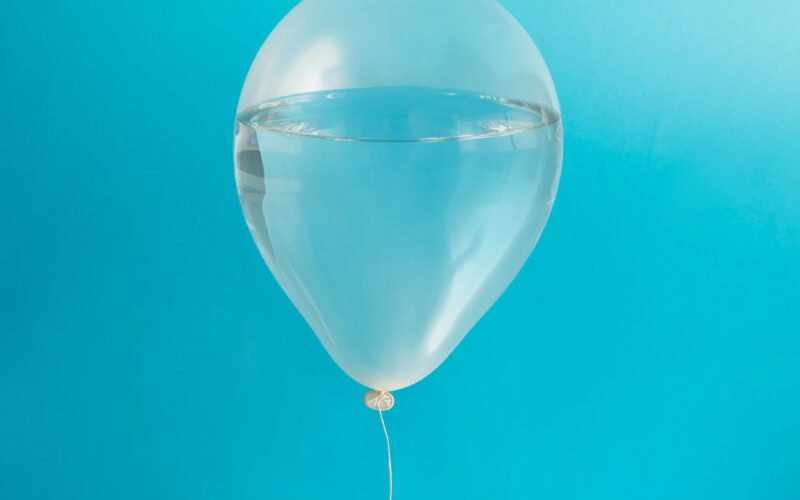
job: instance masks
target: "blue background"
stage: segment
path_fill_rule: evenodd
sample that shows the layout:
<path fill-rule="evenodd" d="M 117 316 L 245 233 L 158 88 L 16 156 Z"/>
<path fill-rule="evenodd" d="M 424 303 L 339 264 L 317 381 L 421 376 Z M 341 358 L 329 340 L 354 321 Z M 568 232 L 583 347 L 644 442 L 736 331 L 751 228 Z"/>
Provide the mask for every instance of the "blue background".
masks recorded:
<path fill-rule="evenodd" d="M 800 67 L 800 5 L 793 1 L 589 2 L 504 1 L 533 36 L 551 69 L 566 122 L 563 181 L 552 217 L 532 258 L 509 289 L 441 368 L 419 384 L 397 393 L 398 406 L 386 415 L 393 446 L 397 498 L 676 499 L 795 499 L 800 497 Z M 337 369 L 269 274 L 248 234 L 235 194 L 231 147 L 234 109 L 249 65 L 265 36 L 294 3 L 289 1 L 204 2 L 139 0 L 118 2 L 5 2 L 0 9 L 0 166 L 0 499 L 181 499 L 386 498 L 385 448 L 377 416 L 360 403 L 364 390 Z"/>

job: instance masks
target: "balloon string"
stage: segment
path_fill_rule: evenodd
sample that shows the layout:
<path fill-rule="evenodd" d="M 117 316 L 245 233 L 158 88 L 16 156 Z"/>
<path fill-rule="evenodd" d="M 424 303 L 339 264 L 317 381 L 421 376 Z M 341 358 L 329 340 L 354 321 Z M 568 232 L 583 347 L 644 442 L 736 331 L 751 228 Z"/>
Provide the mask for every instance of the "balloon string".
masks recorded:
<path fill-rule="evenodd" d="M 387 448 L 388 464 L 389 486 L 389 500 L 392 500 L 392 491 L 393 487 L 392 480 L 392 472 L 391 453 L 389 439 L 388 434 L 382 413 L 381 406 L 382 401 L 383 403 L 383 393 L 379 396 L 377 407 L 384 434 L 386 439 Z"/>

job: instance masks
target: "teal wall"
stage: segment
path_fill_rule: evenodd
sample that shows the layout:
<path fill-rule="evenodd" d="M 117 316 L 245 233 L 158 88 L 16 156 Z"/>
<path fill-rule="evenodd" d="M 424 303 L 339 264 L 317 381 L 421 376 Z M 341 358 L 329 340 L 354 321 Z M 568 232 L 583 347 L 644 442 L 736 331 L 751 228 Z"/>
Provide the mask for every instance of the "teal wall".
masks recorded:
<path fill-rule="evenodd" d="M 565 2 L 509 0 L 504 3 L 530 32 L 547 60 L 559 94 L 566 129 L 562 183 L 552 217 L 532 258 L 509 289 L 440 369 L 420 383 L 396 394 L 397 406 L 386 415 L 394 452 L 395 498 L 668 499 L 800 499 L 800 29 L 800 3 L 779 1 Z M 360 403 L 364 390 L 337 369 L 269 274 L 248 234 L 236 199 L 232 163 L 233 113 L 248 66 L 267 33 L 292 6 L 290 1 L 194 2 L 71 2 L 40 0 L 0 6 L 0 222 L 0 499 L 185 499 L 385 498 L 385 448 L 377 416 Z"/>

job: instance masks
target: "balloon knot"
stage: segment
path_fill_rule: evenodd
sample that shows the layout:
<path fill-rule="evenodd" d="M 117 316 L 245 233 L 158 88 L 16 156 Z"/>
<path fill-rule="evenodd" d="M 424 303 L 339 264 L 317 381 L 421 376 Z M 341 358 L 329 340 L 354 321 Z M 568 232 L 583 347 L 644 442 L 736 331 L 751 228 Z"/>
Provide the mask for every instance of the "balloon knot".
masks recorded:
<path fill-rule="evenodd" d="M 364 399 L 364 403 L 371 409 L 383 411 L 391 409 L 394 404 L 394 397 L 390 392 L 384 391 L 372 390 L 365 394 Z"/>

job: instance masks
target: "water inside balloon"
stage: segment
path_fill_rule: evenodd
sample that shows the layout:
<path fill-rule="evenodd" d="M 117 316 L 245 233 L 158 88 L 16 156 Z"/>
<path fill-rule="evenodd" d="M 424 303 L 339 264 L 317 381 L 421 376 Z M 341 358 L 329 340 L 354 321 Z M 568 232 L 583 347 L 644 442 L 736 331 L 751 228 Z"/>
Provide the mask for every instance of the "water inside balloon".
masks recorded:
<path fill-rule="evenodd" d="M 550 212 L 557 188 L 561 161 L 561 123 L 557 112 L 540 105 L 471 92 L 407 87 L 342 90 L 300 95 L 262 103 L 238 113 L 235 138 L 236 176 L 240 199 L 250 230 L 271 271 L 336 362 L 355 379 L 374 389 L 392 390 L 412 384 L 434 370 L 510 283 L 533 249 Z"/>

